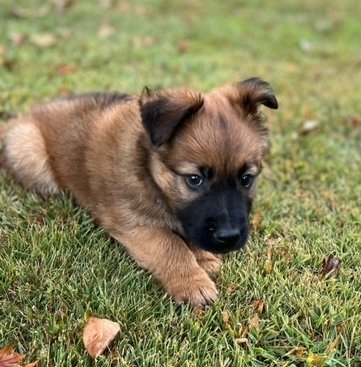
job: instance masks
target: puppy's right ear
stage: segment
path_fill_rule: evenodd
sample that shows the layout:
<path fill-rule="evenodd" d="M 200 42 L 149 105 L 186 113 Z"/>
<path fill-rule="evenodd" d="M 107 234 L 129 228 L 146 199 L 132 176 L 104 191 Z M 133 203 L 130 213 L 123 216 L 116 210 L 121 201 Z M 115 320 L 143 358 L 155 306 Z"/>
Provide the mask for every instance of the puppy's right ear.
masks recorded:
<path fill-rule="evenodd" d="M 153 92 L 145 87 L 139 101 L 142 121 L 143 125 L 149 136 L 153 145 L 158 147 L 170 140 L 181 126 L 201 109 L 204 102 L 203 97 L 200 93 L 185 89 L 179 89 L 160 92 Z"/>
<path fill-rule="evenodd" d="M 228 95 L 229 99 L 244 109 L 247 114 L 257 114 L 260 105 L 263 105 L 269 108 L 274 109 L 278 109 L 278 102 L 276 98 L 273 90 L 270 84 L 256 77 L 245 80 L 232 87 L 231 91 Z"/>

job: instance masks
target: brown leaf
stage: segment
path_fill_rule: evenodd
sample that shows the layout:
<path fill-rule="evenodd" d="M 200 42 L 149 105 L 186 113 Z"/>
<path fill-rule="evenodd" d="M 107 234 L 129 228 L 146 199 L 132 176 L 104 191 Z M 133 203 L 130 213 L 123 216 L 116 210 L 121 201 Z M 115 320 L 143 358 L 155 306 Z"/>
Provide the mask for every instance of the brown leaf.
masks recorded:
<path fill-rule="evenodd" d="M 346 125 L 352 127 L 350 128 L 354 128 L 361 127 L 361 115 L 354 115 L 356 116 L 352 116 L 346 119 L 345 122 Z"/>
<path fill-rule="evenodd" d="M 330 276 L 335 276 L 339 273 L 341 265 L 341 261 L 334 257 L 335 256 L 330 255 L 327 259 L 324 259 L 323 263 L 322 278 L 326 278 L 325 279 L 332 277 Z"/>
<path fill-rule="evenodd" d="M 252 305 L 253 309 L 257 311 L 259 313 L 257 314 L 262 314 L 264 312 L 266 304 L 265 300 L 259 299 L 252 301 Z"/>
<path fill-rule="evenodd" d="M 250 320 L 248 325 L 249 327 L 249 329 L 257 329 L 259 328 L 260 320 L 258 314 L 255 314 L 251 320 Z"/>
<path fill-rule="evenodd" d="M 75 66 L 71 65 L 59 65 L 56 69 L 57 74 L 61 75 L 65 75 L 73 73 L 75 70 Z"/>
<path fill-rule="evenodd" d="M 24 33 L 14 32 L 16 33 L 11 33 L 9 36 L 9 40 L 11 41 L 13 45 L 18 46 L 22 45 L 25 42 L 26 38 L 25 34 Z"/>
<path fill-rule="evenodd" d="M 99 28 L 98 33 L 99 38 L 104 39 L 106 39 L 114 35 L 116 30 L 115 29 L 115 28 L 109 25 L 103 25 Z"/>
<path fill-rule="evenodd" d="M 331 342 L 328 346 L 325 352 L 326 355 L 330 355 L 340 344 L 342 339 L 341 336 L 342 335 L 337 335 L 337 336 L 334 341 Z"/>
<path fill-rule="evenodd" d="M 57 40 L 55 36 L 51 34 L 47 33 L 42 33 L 44 34 L 35 34 L 30 37 L 30 41 L 36 46 L 40 47 L 41 48 L 46 48 L 54 46 L 57 42 Z"/>
<path fill-rule="evenodd" d="M 17 354 L 11 346 L 8 346 L 0 350 L 0 367 L 20 367 L 20 361 L 25 357 L 23 356 L 18 353 Z"/>
<path fill-rule="evenodd" d="M 90 317 L 84 329 L 83 336 L 83 340 L 85 347 L 90 355 L 95 359 L 104 351 L 119 332 L 120 330 L 120 326 L 118 323 L 111 321 L 107 319 L 101 319 L 94 317 Z"/>
<path fill-rule="evenodd" d="M 286 354 L 289 355 L 294 355 L 299 358 L 302 358 L 304 356 L 306 352 L 306 348 L 302 347 L 296 347 L 292 349 Z"/>

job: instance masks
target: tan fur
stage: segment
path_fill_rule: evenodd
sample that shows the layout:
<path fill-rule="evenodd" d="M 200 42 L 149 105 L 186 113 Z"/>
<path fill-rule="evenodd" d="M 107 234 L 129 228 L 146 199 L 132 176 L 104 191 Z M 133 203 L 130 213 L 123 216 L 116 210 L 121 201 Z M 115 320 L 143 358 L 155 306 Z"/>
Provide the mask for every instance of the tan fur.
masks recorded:
<path fill-rule="evenodd" d="M 138 99 L 111 104 L 105 108 L 95 99 L 90 97 L 56 101 L 36 107 L 29 115 L 17 120 L 15 126 L 7 134 L 5 140 L 5 151 L 7 167 L 17 180 L 27 188 L 45 195 L 60 190 L 70 192 L 78 203 L 89 210 L 99 223 L 109 231 L 111 235 L 124 245 L 140 266 L 150 271 L 161 282 L 168 293 L 177 301 L 200 305 L 214 301 L 218 295 L 215 285 L 207 273 L 218 272 L 222 257 L 194 248 L 175 233 L 182 233 L 181 225 L 173 215 L 174 210 L 196 198 L 198 194 L 190 191 L 182 178 L 175 171 L 192 174 L 202 165 L 215 167 L 216 180 L 236 173 L 243 164 L 251 164 L 253 172 L 260 171 L 263 154 L 267 145 L 267 140 L 262 124 L 254 114 L 244 112 L 241 107 L 234 107 L 237 94 L 236 87 L 226 87 L 204 95 L 185 89 L 167 91 L 141 96 L 141 103 L 150 102 L 158 98 L 170 99 L 175 102 L 169 108 L 169 117 L 164 121 L 165 125 L 190 104 L 200 110 L 170 142 L 157 147 L 153 146 L 142 124 Z"/>

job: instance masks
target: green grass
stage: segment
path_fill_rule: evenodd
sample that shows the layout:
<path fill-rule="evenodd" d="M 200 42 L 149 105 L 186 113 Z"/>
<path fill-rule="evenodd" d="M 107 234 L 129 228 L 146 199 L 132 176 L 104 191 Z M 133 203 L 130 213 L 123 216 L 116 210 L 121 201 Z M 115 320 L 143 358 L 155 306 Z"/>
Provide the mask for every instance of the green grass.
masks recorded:
<path fill-rule="evenodd" d="M 229 256 L 217 281 L 221 296 L 214 306 L 202 312 L 173 304 L 150 276 L 137 268 L 122 248 L 93 223 L 88 214 L 74 206 L 70 199 L 58 196 L 45 200 L 23 190 L 2 170 L 0 174 L 0 347 L 11 344 L 29 360 L 39 360 L 39 366 L 94 366 L 81 343 L 82 331 L 87 318 L 92 315 L 118 321 L 122 327 L 120 335 L 97 361 L 96 366 L 304 366 L 312 353 L 323 358 L 325 366 L 361 366 L 361 126 L 361 30 L 360 26 L 361 2 L 352 0 L 259 1 L 143 1 L 115 2 L 112 8 L 104 9 L 95 1 L 78 1 L 62 15 L 56 14 L 52 2 L 0 0 L 0 112 L 22 112 L 38 101 L 52 98 L 66 91 L 117 90 L 138 93 L 145 85 L 156 87 L 186 85 L 203 90 L 256 75 L 272 82 L 280 103 L 279 111 L 267 113 L 272 134 L 272 155 L 260 187 L 254 212 L 261 220 L 244 252 Z M 248 332 L 249 343 L 238 345 L 237 340 L 255 314 L 252 302 L 261 299 L 266 302 L 266 309 L 259 315 L 260 324 Z M 339 276 L 320 280 L 323 260 L 331 254 L 342 260 Z M 37 47 L 29 40 L 36 34 L 50 33 L 56 37 L 56 44 L 48 48 Z M 298 134 L 306 120 L 318 120 L 319 127 L 304 137 Z M 102 25 L 110 25 L 116 30 L 113 36 L 102 40 L 97 34 Z M 25 34 L 25 42 L 17 46 L 8 39 L 15 33 Z M 26 17 L 12 17 L 13 10 L 19 7 L 27 12 Z M 342 342 L 330 351 L 326 350 L 339 334 Z M 266 272 L 268 254 L 273 264 L 272 272 Z M 45 4 L 47 15 L 39 17 L 39 8 Z M 65 65 L 71 72 L 63 74 L 58 70 Z M 230 319 L 224 322 L 225 311 Z"/>

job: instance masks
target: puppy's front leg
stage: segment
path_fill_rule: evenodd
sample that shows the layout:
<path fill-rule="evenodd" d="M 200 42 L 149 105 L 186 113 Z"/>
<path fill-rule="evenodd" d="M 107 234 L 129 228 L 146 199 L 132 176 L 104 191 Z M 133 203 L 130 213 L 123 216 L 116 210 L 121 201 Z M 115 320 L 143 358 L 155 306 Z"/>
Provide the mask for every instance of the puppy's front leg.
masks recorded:
<path fill-rule="evenodd" d="M 210 252 L 199 249 L 199 248 L 195 247 L 191 248 L 196 258 L 198 264 L 208 273 L 213 275 L 218 274 L 221 268 L 223 258 L 222 255 L 214 254 Z"/>
<path fill-rule="evenodd" d="M 143 268 L 148 270 L 159 280 L 166 290 L 169 295 L 177 302 L 188 302 L 195 306 L 203 306 L 212 303 L 217 297 L 218 292 L 214 283 L 209 277 L 204 269 L 201 268 L 197 262 L 195 256 L 180 237 L 168 230 L 162 228 L 150 227 L 139 227 L 126 234 L 111 231 L 112 235 L 126 248 L 139 265 Z"/>

